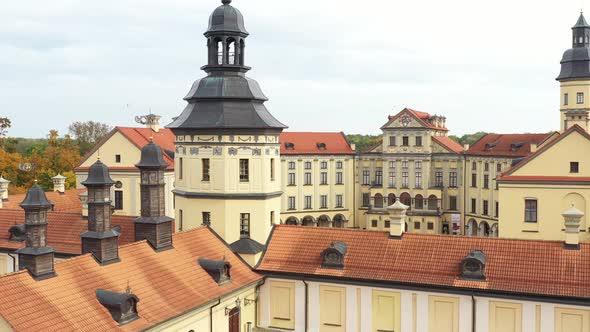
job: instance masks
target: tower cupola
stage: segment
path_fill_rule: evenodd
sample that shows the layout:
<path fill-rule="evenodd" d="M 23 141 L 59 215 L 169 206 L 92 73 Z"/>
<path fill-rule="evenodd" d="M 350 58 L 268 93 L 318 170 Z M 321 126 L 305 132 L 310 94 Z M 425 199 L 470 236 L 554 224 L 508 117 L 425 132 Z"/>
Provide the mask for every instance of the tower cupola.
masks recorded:
<path fill-rule="evenodd" d="M 581 13 L 576 23 L 572 28 L 572 47 L 564 52 L 561 62 L 561 71 L 556 80 L 561 81 L 584 78 L 590 78 L 590 26 L 585 19 L 583 13 Z"/>

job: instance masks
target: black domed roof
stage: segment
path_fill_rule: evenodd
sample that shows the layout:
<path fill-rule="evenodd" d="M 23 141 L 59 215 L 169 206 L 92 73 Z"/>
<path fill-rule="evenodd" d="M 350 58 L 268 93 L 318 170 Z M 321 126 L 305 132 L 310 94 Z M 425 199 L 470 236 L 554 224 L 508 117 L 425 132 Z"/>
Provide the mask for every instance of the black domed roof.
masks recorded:
<path fill-rule="evenodd" d="M 41 208 L 48 208 L 54 205 L 48 200 L 44 191 L 38 184 L 34 184 L 27 192 L 26 196 L 23 202 L 20 203 L 20 207 L 25 208 L 32 208 L 36 207 Z"/>
<path fill-rule="evenodd" d="M 209 18 L 209 27 L 205 35 L 218 32 L 231 32 L 245 35 L 249 35 L 245 28 L 243 15 L 241 13 L 238 9 L 230 5 L 231 0 L 222 0 L 223 5 L 216 8 Z"/>
<path fill-rule="evenodd" d="M 139 163 L 134 166 L 141 168 L 148 168 L 163 169 L 167 167 L 168 165 L 163 159 L 162 149 L 151 141 L 146 145 L 142 148 L 141 155 L 141 159 Z"/>
<path fill-rule="evenodd" d="M 98 159 L 89 169 L 88 173 L 88 177 L 85 181 L 80 183 L 86 186 L 91 185 L 112 185 L 116 183 L 110 176 L 108 167 Z"/>

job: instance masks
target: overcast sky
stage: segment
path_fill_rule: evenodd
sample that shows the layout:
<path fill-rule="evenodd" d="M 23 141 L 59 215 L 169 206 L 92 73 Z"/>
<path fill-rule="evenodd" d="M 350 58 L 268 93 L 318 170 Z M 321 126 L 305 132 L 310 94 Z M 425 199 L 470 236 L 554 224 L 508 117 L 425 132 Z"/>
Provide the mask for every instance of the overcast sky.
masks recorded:
<path fill-rule="evenodd" d="M 266 105 L 270 111 L 292 131 L 343 131 L 347 133 L 378 133 L 387 116 L 407 107 L 445 116 L 452 135 L 482 130 L 492 132 L 546 132 L 559 127 L 559 88 L 556 80 L 562 53 L 571 46 L 571 30 L 583 5 L 581 0 L 550 1 L 528 0 L 475 1 L 471 0 L 378 0 L 368 1 L 350 0 L 330 1 L 308 0 L 234 0 L 232 4 L 243 12 L 249 35 L 245 62 L 254 68 L 247 75 L 257 80 L 270 100 Z M 206 41 L 202 34 L 207 28 L 209 16 L 220 0 L 21 0 L 3 2 L 0 12 L 0 116 L 8 116 L 13 122 L 10 136 L 42 137 L 52 128 L 65 134 L 69 123 L 78 120 L 93 120 L 121 126 L 135 125 L 134 116 L 152 112 L 162 115 L 166 124 L 186 106 L 183 100 L 193 81 L 204 75 L 199 68 L 206 63 Z"/>

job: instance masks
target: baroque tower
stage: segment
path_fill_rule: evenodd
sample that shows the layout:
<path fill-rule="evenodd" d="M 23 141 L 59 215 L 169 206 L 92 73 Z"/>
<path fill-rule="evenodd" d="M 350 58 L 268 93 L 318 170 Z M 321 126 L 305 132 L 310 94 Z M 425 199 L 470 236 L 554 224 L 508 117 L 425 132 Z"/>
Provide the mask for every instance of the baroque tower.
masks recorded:
<path fill-rule="evenodd" d="M 590 26 L 585 19 L 583 13 L 581 13 L 577 22 L 572 28 L 572 48 L 568 49 L 563 55 L 561 62 L 561 70 L 559 76 L 555 79 L 560 82 L 560 104 L 561 122 L 560 127 L 562 132 L 577 123 L 588 132 L 589 127 L 590 97 Z"/>
<path fill-rule="evenodd" d="M 256 81 L 244 75 L 250 68 L 245 65 L 245 41 L 248 35 L 242 14 L 230 4 L 232 0 L 223 0 L 222 5 L 215 9 L 210 17 L 208 30 L 204 34 L 207 40 L 208 62 L 202 69 L 208 74 L 195 82 L 185 99 L 189 103 L 182 113 L 168 126 L 176 136 L 175 171 L 175 200 L 176 230 L 184 230 L 208 224 L 227 242 L 231 244 L 233 250 L 252 262 L 260 253 L 274 223 L 278 223 L 281 191 L 279 135 L 286 126 L 273 117 L 263 104 L 267 99 Z"/>

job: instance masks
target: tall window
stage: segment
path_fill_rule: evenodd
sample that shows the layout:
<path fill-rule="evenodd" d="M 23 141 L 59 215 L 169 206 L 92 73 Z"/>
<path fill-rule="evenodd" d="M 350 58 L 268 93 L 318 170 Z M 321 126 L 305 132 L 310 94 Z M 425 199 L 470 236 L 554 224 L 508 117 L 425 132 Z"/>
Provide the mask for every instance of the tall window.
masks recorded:
<path fill-rule="evenodd" d="M 407 169 L 408 167 L 408 162 L 409 161 L 405 160 L 403 161 L 402 162 L 402 169 Z"/>
<path fill-rule="evenodd" d="M 579 162 L 570 162 L 570 173 L 578 173 L 579 171 Z"/>
<path fill-rule="evenodd" d="M 120 154 L 116 154 L 115 157 L 115 162 L 117 163 L 121 163 L 121 156 Z"/>
<path fill-rule="evenodd" d="M 563 97 L 564 97 L 563 101 L 563 105 L 568 105 L 568 101 L 569 103 L 568 99 L 569 95 L 568 97 L 568 93 L 565 93 Z"/>
<path fill-rule="evenodd" d="M 420 136 L 416 136 L 415 139 L 416 146 L 422 146 L 422 137 Z"/>
<path fill-rule="evenodd" d="M 415 172 L 415 188 L 422 188 L 422 173 L 420 172 Z"/>
<path fill-rule="evenodd" d="M 381 186 L 382 184 L 383 177 L 383 173 L 382 168 L 377 168 L 375 174 L 375 185 L 377 186 Z"/>
<path fill-rule="evenodd" d="M 296 209 L 295 198 L 294 196 L 290 196 L 289 198 L 288 196 L 288 209 L 290 210 L 294 210 Z"/>
<path fill-rule="evenodd" d="M 484 171 L 487 171 L 485 172 L 489 171 L 489 164 L 490 163 L 486 162 L 484 164 Z"/>
<path fill-rule="evenodd" d="M 122 210 L 123 208 L 123 191 L 119 190 L 115 190 L 115 204 L 114 209 L 117 210 Z"/>
<path fill-rule="evenodd" d="M 395 161 L 389 161 L 389 168 L 391 169 L 395 169 Z"/>
<path fill-rule="evenodd" d="M 240 216 L 240 237 L 243 238 L 249 238 L 250 236 L 250 214 L 248 213 L 241 213 Z"/>
<path fill-rule="evenodd" d="M 368 193 L 363 193 L 362 196 L 362 206 L 365 207 L 369 206 L 370 202 L 370 194 Z"/>
<path fill-rule="evenodd" d="M 336 169 L 342 169 L 343 167 L 343 162 L 341 161 L 337 161 L 336 164 Z"/>
<path fill-rule="evenodd" d="M 452 187 L 457 187 L 457 172 L 455 171 L 451 171 L 449 175 L 449 186 Z"/>
<path fill-rule="evenodd" d="M 498 217 L 499 215 L 499 203 L 497 200 L 495 203 L 495 217 Z"/>
<path fill-rule="evenodd" d="M 288 169 L 293 170 L 295 169 L 295 162 L 289 162 L 288 165 Z"/>
<path fill-rule="evenodd" d="M 320 165 L 321 167 L 321 169 L 327 169 L 327 167 L 328 163 L 326 161 L 322 161 Z"/>
<path fill-rule="evenodd" d="M 477 175 L 476 173 L 472 173 L 471 182 L 471 187 L 477 187 Z"/>
<path fill-rule="evenodd" d="M 296 179 L 295 173 L 288 173 L 288 185 L 292 186 L 296 184 L 295 178 Z"/>
<path fill-rule="evenodd" d="M 343 173 L 341 172 L 337 172 L 336 175 L 336 184 L 343 184 Z"/>
<path fill-rule="evenodd" d="M 484 200 L 483 203 L 483 215 L 488 215 L 489 213 L 488 214 L 489 210 L 488 212 L 489 205 L 487 200 Z"/>
<path fill-rule="evenodd" d="M 409 146 L 409 137 L 407 136 L 403 136 L 402 139 L 402 146 Z"/>
<path fill-rule="evenodd" d="M 402 188 L 408 188 L 409 186 L 409 181 L 408 172 L 402 172 Z"/>
<path fill-rule="evenodd" d="M 441 171 L 436 171 L 435 174 L 435 187 L 443 187 L 443 172 Z"/>
<path fill-rule="evenodd" d="M 476 213 L 476 209 L 477 205 L 476 199 L 472 198 L 471 201 L 471 213 Z"/>
<path fill-rule="evenodd" d="M 271 225 L 274 225 L 275 223 L 275 211 L 271 211 L 270 214 L 270 221 Z"/>
<path fill-rule="evenodd" d="M 499 173 L 502 171 L 502 167 L 501 163 L 497 163 L 496 166 L 496 172 Z"/>
<path fill-rule="evenodd" d="M 457 210 L 457 196 L 449 196 L 449 209 L 452 210 Z"/>
<path fill-rule="evenodd" d="M 415 161 L 415 169 L 422 169 L 422 161 Z"/>
<path fill-rule="evenodd" d="M 312 183 L 312 176 L 311 172 L 306 172 L 304 175 L 304 185 L 311 185 Z"/>
<path fill-rule="evenodd" d="M 475 171 L 477 170 L 477 164 L 474 160 L 474 162 L 472 162 L 472 170 Z"/>
<path fill-rule="evenodd" d="M 328 184 L 328 173 L 326 172 L 321 172 L 320 177 L 320 183 L 321 185 L 325 185 Z"/>
<path fill-rule="evenodd" d="M 343 206 L 343 195 L 339 194 L 340 195 L 336 195 L 336 202 L 335 207 L 338 208 L 342 208 Z"/>
<path fill-rule="evenodd" d="M 363 169 L 362 174 L 362 184 L 365 185 L 370 185 L 370 170 L 367 169 Z"/>
<path fill-rule="evenodd" d="M 210 159 L 206 158 L 202 159 L 202 181 L 210 181 Z"/>
<path fill-rule="evenodd" d="M 389 145 L 391 146 L 395 146 L 396 144 L 396 137 L 394 136 L 390 136 L 389 139 Z"/>
<path fill-rule="evenodd" d="M 179 225 L 179 231 L 182 231 L 183 229 L 183 210 L 181 209 L 180 208 L 178 217 Z"/>
<path fill-rule="evenodd" d="M 321 195 L 320 198 L 320 208 L 322 208 L 324 209 L 328 207 L 328 196 L 326 195 Z"/>
<path fill-rule="evenodd" d="M 306 170 L 307 169 L 311 169 L 311 162 L 305 162 L 304 166 Z"/>
<path fill-rule="evenodd" d="M 270 163 L 270 175 L 271 181 L 275 181 L 275 159 L 273 158 L 271 158 Z"/>
<path fill-rule="evenodd" d="M 538 209 L 537 200 L 535 199 L 525 199 L 525 222 L 531 222 L 536 223 L 537 221 L 537 207 Z"/>
<path fill-rule="evenodd" d="M 312 196 L 305 196 L 304 199 L 304 208 L 307 209 L 311 209 L 312 207 Z"/>
<path fill-rule="evenodd" d="M 484 189 L 488 189 L 489 187 L 489 176 L 488 174 L 484 174 L 484 178 L 483 181 L 484 179 L 483 187 Z"/>
<path fill-rule="evenodd" d="M 584 93 L 578 92 L 577 95 L 577 104 L 583 104 L 584 102 Z"/>
<path fill-rule="evenodd" d="M 183 157 L 179 158 L 179 167 L 178 176 L 179 180 L 182 180 L 183 178 L 183 158 L 181 158 Z"/>
<path fill-rule="evenodd" d="M 248 182 L 249 180 L 249 160 L 247 159 L 241 159 L 239 160 L 240 170 L 240 181 L 243 182 Z"/>
<path fill-rule="evenodd" d="M 395 187 L 396 174 L 395 171 L 390 171 L 389 174 L 389 187 L 391 188 Z"/>
<path fill-rule="evenodd" d="M 202 224 L 205 225 L 211 225 L 211 216 L 210 212 L 202 212 Z"/>

